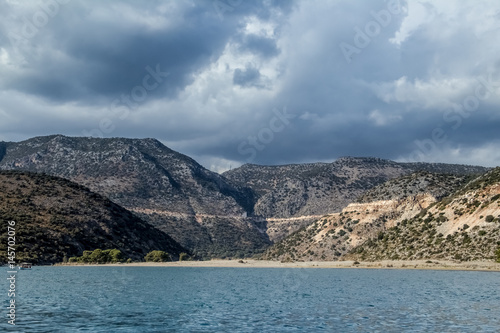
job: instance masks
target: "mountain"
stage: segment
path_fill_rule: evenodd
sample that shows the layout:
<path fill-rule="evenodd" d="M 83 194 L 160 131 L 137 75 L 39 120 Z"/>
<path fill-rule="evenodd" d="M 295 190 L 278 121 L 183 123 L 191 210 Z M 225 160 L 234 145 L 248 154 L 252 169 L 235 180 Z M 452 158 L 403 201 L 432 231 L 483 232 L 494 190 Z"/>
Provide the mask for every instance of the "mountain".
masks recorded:
<path fill-rule="evenodd" d="M 496 257 L 495 253 L 500 247 L 500 168 L 496 168 L 486 174 L 479 177 L 452 195 L 423 209 L 420 213 L 393 226 L 377 237 L 356 248 L 352 252 L 351 257 L 372 260 L 390 257 L 394 259 L 451 259 L 463 261 L 492 259 Z"/>
<path fill-rule="evenodd" d="M 0 218 L 3 222 L 0 227 L 0 262 L 7 262 L 6 250 L 8 233 L 8 221 L 15 221 L 16 262 L 27 260 L 40 264 L 61 262 L 64 257 L 79 256 L 86 250 L 118 248 L 126 256 L 136 260 L 142 260 L 147 253 L 153 250 L 162 250 L 177 258 L 180 252 L 188 252 L 162 231 L 156 229 L 133 214 L 102 196 L 92 192 L 85 187 L 64 179 L 47 175 L 15 171 L 0 171 Z"/>
<path fill-rule="evenodd" d="M 272 166 L 245 165 L 220 175 L 204 168 L 191 158 L 168 148 L 155 139 L 97 138 L 82 138 L 53 135 L 34 138 L 20 142 L 0 142 L 0 170 L 21 170 L 43 173 L 65 178 L 80 184 L 122 206 L 152 225 L 170 235 L 173 239 L 199 257 L 206 258 L 242 257 L 262 253 L 274 242 L 278 242 L 294 232 L 313 223 L 326 214 L 338 213 L 366 191 L 389 180 L 420 170 L 461 174 L 484 173 L 487 168 L 470 166 L 421 163 L 401 163 L 375 158 L 344 157 L 332 163 L 314 163 L 294 165 Z"/>
<path fill-rule="evenodd" d="M 0 155 L 0 169 L 40 172 L 65 178 L 81 184 L 132 211 L 142 218 L 171 236 L 182 245 L 201 257 L 247 256 L 263 250 L 271 244 L 267 236 L 248 216 L 253 214 L 253 191 L 243 186 L 235 185 L 224 177 L 204 168 L 192 159 L 166 147 L 155 139 L 134 139 L 114 138 L 108 139 L 67 137 L 60 135 L 38 137 L 17 143 L 3 143 Z"/>
<path fill-rule="evenodd" d="M 375 158 L 365 158 L 343 157 L 332 163 L 317 163 L 279 166 L 262 166 L 247 164 L 235 169 L 222 173 L 225 177 L 242 186 L 247 186 L 254 190 L 256 202 L 254 209 L 254 215 L 263 217 L 267 223 L 268 234 L 273 241 L 279 241 L 291 233 L 315 221 L 323 215 L 341 211 L 345 207 L 354 201 L 364 192 L 388 180 L 420 170 L 461 175 L 474 174 L 480 174 L 486 172 L 488 168 L 462 165 L 454 165 L 434 163 L 401 163 Z"/>
<path fill-rule="evenodd" d="M 468 182 L 476 178 L 478 176 L 455 173 L 433 173 L 425 171 L 419 171 L 409 175 L 400 177 L 396 179 L 390 180 L 363 193 L 356 201 L 359 203 L 368 203 L 376 201 L 389 200 L 397 200 L 406 198 L 415 194 L 420 194 L 427 193 L 431 195 L 437 200 L 439 200 L 458 190 Z"/>
<path fill-rule="evenodd" d="M 343 259 L 366 260 L 397 259 L 456 259 L 461 260 L 490 259 L 494 258 L 494 252 L 500 243 L 500 230 L 498 221 L 500 217 L 500 167 L 478 177 L 448 174 L 435 174 L 427 172 L 419 172 L 386 182 L 364 193 L 355 203 L 351 203 L 339 213 L 326 215 L 307 227 L 296 232 L 267 250 L 263 257 L 267 259 L 294 260 L 330 260 Z"/>

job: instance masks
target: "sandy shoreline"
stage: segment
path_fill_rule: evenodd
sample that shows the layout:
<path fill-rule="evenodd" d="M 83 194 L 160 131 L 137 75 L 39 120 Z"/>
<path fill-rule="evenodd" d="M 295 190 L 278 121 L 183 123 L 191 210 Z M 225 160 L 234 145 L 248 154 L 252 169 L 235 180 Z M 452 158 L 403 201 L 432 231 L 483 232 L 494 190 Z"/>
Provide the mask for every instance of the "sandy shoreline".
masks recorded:
<path fill-rule="evenodd" d="M 58 264 L 58 266 L 73 266 L 94 267 L 98 266 L 115 267 L 201 267 L 264 268 L 358 268 L 381 269 L 416 269 L 439 270 L 457 270 L 480 271 L 500 271 L 500 263 L 488 261 L 461 262 L 457 262 L 438 260 L 431 260 L 431 262 L 426 260 L 410 261 L 394 261 L 388 260 L 373 262 L 361 262 L 355 265 L 353 261 L 321 261 L 299 262 L 286 262 L 259 260 L 246 259 L 242 260 L 223 260 L 168 262 L 161 263 L 147 262 L 123 264 L 84 265 L 76 264 Z"/>

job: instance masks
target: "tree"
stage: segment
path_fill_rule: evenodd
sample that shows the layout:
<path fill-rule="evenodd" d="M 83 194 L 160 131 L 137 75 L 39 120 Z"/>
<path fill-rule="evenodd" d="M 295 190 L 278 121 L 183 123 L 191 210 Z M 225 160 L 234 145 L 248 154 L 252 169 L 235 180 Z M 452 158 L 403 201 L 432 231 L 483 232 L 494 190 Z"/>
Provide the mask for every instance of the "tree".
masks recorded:
<path fill-rule="evenodd" d="M 163 251 L 155 250 L 150 252 L 144 257 L 145 261 L 150 262 L 163 262 L 170 261 L 170 255 Z"/>
<path fill-rule="evenodd" d="M 184 252 L 180 253 L 179 257 L 179 261 L 188 260 L 189 258 L 188 254 Z"/>
<path fill-rule="evenodd" d="M 90 257 L 90 261 L 94 263 L 105 263 L 106 261 L 106 252 L 105 252 L 100 249 L 96 249 L 91 253 Z"/>
<path fill-rule="evenodd" d="M 121 251 L 117 249 L 110 249 L 109 252 L 110 262 L 114 263 L 118 262 L 122 262 L 124 259 L 124 257 Z"/>
<path fill-rule="evenodd" d="M 499 247 L 496 252 L 495 255 L 496 253 L 496 262 L 500 263 L 500 247 Z"/>
<path fill-rule="evenodd" d="M 112 263 L 123 262 L 127 259 L 120 250 L 116 249 L 108 249 L 104 250 L 98 249 L 93 250 L 95 251 L 83 251 L 83 255 L 80 257 L 73 257 L 69 259 L 69 262 L 74 262 L 76 261 L 82 263 L 95 263 L 99 264 Z"/>

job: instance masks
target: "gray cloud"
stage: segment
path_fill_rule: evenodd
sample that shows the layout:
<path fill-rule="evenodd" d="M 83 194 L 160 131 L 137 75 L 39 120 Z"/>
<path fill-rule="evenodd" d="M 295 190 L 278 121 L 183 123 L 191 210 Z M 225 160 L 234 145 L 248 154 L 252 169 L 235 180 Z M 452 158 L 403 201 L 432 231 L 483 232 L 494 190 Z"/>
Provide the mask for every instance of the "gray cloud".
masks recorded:
<path fill-rule="evenodd" d="M 499 46 L 491 42 L 498 39 L 500 5 L 485 1 L 452 3 L 448 1 L 372 1 L 368 2 L 238 1 L 109 1 L 101 3 L 73 0 L 48 10 L 42 6 L 46 1 L 28 3 L 0 2 L 0 140 L 18 140 L 37 135 L 52 134 L 140 137 L 156 137 L 172 148 L 192 156 L 217 171 L 246 162 L 269 164 L 329 161 L 347 155 L 448 162 L 467 162 L 465 155 L 471 155 L 470 164 L 497 165 L 499 157 L 498 140 L 500 92 Z M 286 124 L 276 121 L 276 111 L 285 109 L 293 116 Z M 351 45 L 349 58 L 340 45 Z M 447 139 L 435 140 L 436 132 Z M 31 24 L 36 28 L 27 36 Z"/>
<path fill-rule="evenodd" d="M 276 40 L 266 37 L 259 36 L 254 34 L 250 34 L 243 37 L 241 42 L 240 51 L 245 52 L 249 52 L 258 54 L 265 58 L 277 56 L 280 52 L 276 44 Z"/>
<path fill-rule="evenodd" d="M 253 86 L 257 87 L 261 85 L 259 83 L 261 75 L 258 69 L 252 66 L 247 64 L 246 68 L 242 69 L 238 68 L 234 70 L 233 83 L 242 87 L 248 87 Z"/>

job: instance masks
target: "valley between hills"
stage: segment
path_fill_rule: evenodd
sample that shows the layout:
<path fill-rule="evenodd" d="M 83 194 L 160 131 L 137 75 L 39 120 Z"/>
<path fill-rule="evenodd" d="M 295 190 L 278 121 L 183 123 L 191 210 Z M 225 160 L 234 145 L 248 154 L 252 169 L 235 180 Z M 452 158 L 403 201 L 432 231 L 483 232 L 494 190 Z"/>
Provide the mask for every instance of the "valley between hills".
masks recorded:
<path fill-rule="evenodd" d="M 52 135 L 19 142 L 0 142 L 0 216 L 2 221 L 16 220 L 18 231 L 19 257 L 40 264 L 58 263 L 69 257 L 82 255 L 83 251 L 117 248 L 134 261 L 141 261 L 150 250 L 161 250 L 169 253 L 174 261 L 184 252 L 193 260 L 249 258 L 289 262 L 414 260 L 468 262 L 500 260 L 500 168 L 430 163 L 401 163 L 375 158 L 344 157 L 332 162 L 274 166 L 245 165 L 221 174 L 207 170 L 191 158 L 170 149 L 155 139 L 95 138 L 81 138 Z M 2 223 L 0 239 L 0 259 L 6 263 L 6 223 Z"/>

